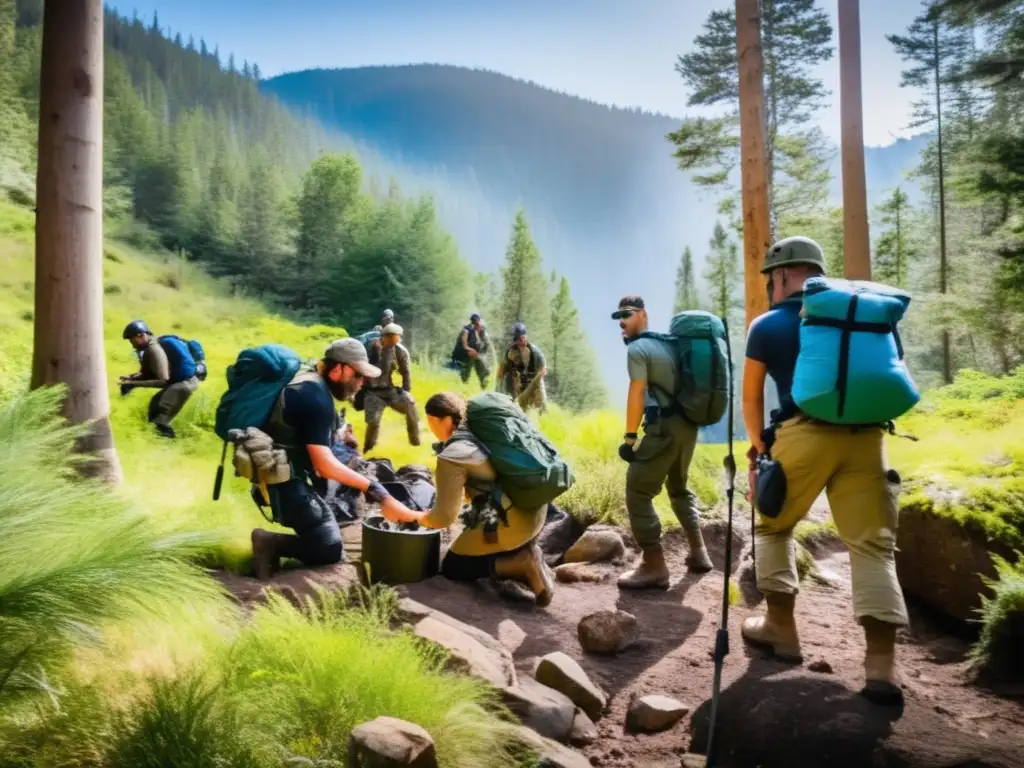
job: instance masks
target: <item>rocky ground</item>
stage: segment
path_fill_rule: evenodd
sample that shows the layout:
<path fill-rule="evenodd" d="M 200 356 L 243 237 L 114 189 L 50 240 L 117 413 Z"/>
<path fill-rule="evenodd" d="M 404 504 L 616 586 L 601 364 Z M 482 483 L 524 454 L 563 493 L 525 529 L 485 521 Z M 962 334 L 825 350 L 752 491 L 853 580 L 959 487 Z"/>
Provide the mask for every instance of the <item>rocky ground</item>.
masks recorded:
<path fill-rule="evenodd" d="M 605 530 L 590 557 L 601 554 L 611 560 L 560 568 L 560 580 L 552 604 L 544 609 L 493 584 L 457 584 L 438 577 L 404 587 L 406 618 L 419 634 L 454 647 L 462 668 L 492 680 L 527 725 L 562 741 L 573 741 L 578 753 L 551 751 L 548 765 L 678 766 L 684 754 L 706 750 L 707 720 L 714 667 L 711 655 L 722 609 L 724 528 L 712 522 L 705 532 L 717 570 L 703 575 L 686 574 L 684 541 L 678 531 L 666 537 L 674 583 L 667 592 L 620 592 L 614 581 L 634 555 L 624 534 L 625 550 L 614 542 L 620 532 Z M 967 660 L 968 641 L 947 632 L 930 616 L 915 608 L 912 627 L 900 637 L 899 659 L 905 674 L 905 706 L 898 710 L 875 707 L 855 693 L 861 686 L 863 638 L 851 615 L 848 558 L 839 546 L 819 546 L 815 560 L 823 578 L 806 581 L 796 608 L 806 662 L 798 668 L 778 662 L 744 645 L 739 630 L 742 619 L 758 610 L 756 591 L 745 581 L 744 541 L 737 537 L 734 546 L 737 581 L 744 583 L 743 596 L 729 611 L 729 653 L 724 664 L 715 764 L 724 768 L 812 766 L 957 768 L 1024 767 L 1024 689 L 973 684 Z M 301 593 L 308 590 L 307 578 L 341 588 L 357 579 L 352 564 L 323 569 L 286 571 L 275 577 L 275 585 Z M 222 575 L 224 582 L 243 603 L 258 599 L 263 585 L 251 579 Z M 344 529 L 350 561 L 359 561 L 359 525 Z M 534 677 L 567 693 L 578 708 L 546 686 L 534 684 Z M 559 549 L 578 534 L 577 530 L 551 546 Z"/>

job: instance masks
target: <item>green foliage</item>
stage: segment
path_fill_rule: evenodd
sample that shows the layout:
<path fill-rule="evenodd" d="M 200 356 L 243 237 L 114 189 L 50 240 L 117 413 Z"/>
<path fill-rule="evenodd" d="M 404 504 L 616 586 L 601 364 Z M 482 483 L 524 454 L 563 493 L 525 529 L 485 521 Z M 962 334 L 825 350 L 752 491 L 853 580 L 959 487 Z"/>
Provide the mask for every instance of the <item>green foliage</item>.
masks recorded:
<path fill-rule="evenodd" d="M 673 312 L 678 313 L 685 310 L 700 309 L 700 301 L 695 280 L 692 254 L 691 249 L 687 246 L 684 251 L 677 271 L 675 284 L 676 290 Z"/>
<path fill-rule="evenodd" d="M 527 325 L 531 341 L 544 350 L 550 349 L 552 335 L 548 282 L 545 278 L 540 254 L 531 234 L 524 210 L 520 209 L 516 215 L 506 253 L 505 263 L 501 271 L 502 285 L 497 328 L 491 328 L 491 334 L 500 352 L 510 338 L 512 326 L 518 321 Z"/>
<path fill-rule="evenodd" d="M 607 395 L 596 362 L 596 357 L 581 327 L 578 312 L 571 296 L 567 278 L 563 276 L 559 279 L 552 274 L 553 297 L 551 304 L 552 343 L 547 354 L 548 375 L 547 384 L 549 395 L 562 406 L 573 411 L 603 408 L 607 405 Z"/>
<path fill-rule="evenodd" d="M 993 596 L 982 595 L 982 606 L 979 611 L 982 630 L 978 640 L 971 650 L 970 657 L 981 671 L 1004 680 L 1024 680 L 1024 666 L 1020 651 L 1024 638 L 1024 553 L 1018 551 L 1015 564 L 996 555 L 992 555 L 998 575 L 997 580 L 985 579 L 986 585 L 992 589 Z"/>
<path fill-rule="evenodd" d="M 709 242 L 710 251 L 705 261 L 706 269 L 704 277 L 707 283 L 710 299 L 709 310 L 718 316 L 730 319 L 736 315 L 737 311 L 743 308 L 743 301 L 739 291 L 741 280 L 738 259 L 738 248 L 735 242 L 730 239 L 720 222 L 716 222 L 712 237 Z"/>
<path fill-rule="evenodd" d="M 877 208 L 884 229 L 876 240 L 874 257 L 873 276 L 875 280 L 899 287 L 906 287 L 910 263 L 918 254 L 916 243 L 912 239 L 909 231 L 912 225 L 910 204 L 906 195 L 898 186 L 888 199 Z"/>

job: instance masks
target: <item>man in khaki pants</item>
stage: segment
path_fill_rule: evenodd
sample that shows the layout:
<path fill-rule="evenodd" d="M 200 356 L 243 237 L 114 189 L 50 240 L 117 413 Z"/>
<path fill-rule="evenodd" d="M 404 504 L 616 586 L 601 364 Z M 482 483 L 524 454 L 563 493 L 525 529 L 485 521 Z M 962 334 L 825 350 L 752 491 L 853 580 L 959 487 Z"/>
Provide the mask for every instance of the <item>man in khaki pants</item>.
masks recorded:
<path fill-rule="evenodd" d="M 887 466 L 881 425 L 839 426 L 812 419 L 800 412 L 790 396 L 798 349 L 804 280 L 824 273 L 825 260 L 821 247 L 812 240 L 796 236 L 778 242 L 767 253 L 763 268 L 772 309 L 752 322 L 748 333 L 743 383 L 743 419 L 753 444 L 747 457 L 752 461 L 767 451 L 781 466 L 786 479 L 785 501 L 776 518 L 759 514 L 755 532 L 757 584 L 766 599 L 767 615 L 746 619 L 741 633 L 748 642 L 769 647 L 778 657 L 800 663 L 802 656 L 793 612 L 798 588 L 793 530 L 824 489 L 838 533 L 850 552 L 855 617 L 864 628 L 866 643 L 864 696 L 879 704 L 897 704 L 903 701 L 895 666 L 896 629 L 907 624 L 907 612 L 896 572 L 894 554 L 896 540 L 899 476 Z M 764 431 L 764 389 L 766 374 L 774 378 L 781 406 L 772 413 L 772 427 Z"/>

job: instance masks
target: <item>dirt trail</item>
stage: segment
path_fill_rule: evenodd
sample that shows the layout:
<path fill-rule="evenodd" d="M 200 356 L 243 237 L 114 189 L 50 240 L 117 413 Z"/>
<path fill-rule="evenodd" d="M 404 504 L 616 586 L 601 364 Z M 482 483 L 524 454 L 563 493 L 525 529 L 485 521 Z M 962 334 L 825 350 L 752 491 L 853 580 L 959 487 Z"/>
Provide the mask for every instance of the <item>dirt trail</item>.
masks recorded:
<path fill-rule="evenodd" d="M 833 766 L 926 766 L 930 768 L 1024 767 L 1024 690 L 991 691 L 969 684 L 965 641 L 946 634 L 924 614 L 914 611 L 912 628 L 900 636 L 899 659 L 905 674 L 906 705 L 902 712 L 871 706 L 855 692 L 861 687 L 863 638 L 851 615 L 848 556 L 842 552 L 825 552 L 817 563 L 836 580 L 833 587 L 807 583 L 798 600 L 797 614 L 806 663 L 797 668 L 766 658 L 762 652 L 745 647 L 738 627 L 757 607 L 732 606 L 729 621 L 730 651 L 725 663 L 720 721 L 719 766 L 818 766 L 828 757 Z M 695 751 L 702 751 L 713 672 L 711 653 L 720 616 L 724 535 L 716 525 L 706 535 L 717 570 L 704 575 L 687 575 L 683 562 L 685 546 L 678 530 L 665 536 L 674 583 L 668 591 L 641 593 L 619 591 L 614 578 L 625 566 L 599 565 L 609 576 L 601 583 L 560 584 L 548 609 L 500 596 L 493 585 L 452 583 L 440 577 L 402 588 L 410 597 L 496 636 L 512 651 L 519 672 L 530 675 L 538 658 L 559 649 L 579 661 L 588 674 L 611 695 L 608 710 L 598 724 L 601 739 L 583 751 L 597 767 L 676 766 L 693 741 Z M 582 617 L 600 609 L 620 609 L 635 615 L 642 634 L 639 641 L 612 658 L 583 653 L 577 638 L 577 624 Z M 691 715 L 666 733 L 633 736 L 622 727 L 631 697 L 651 693 L 670 695 L 691 707 Z M 280 573 L 276 580 L 301 592 L 304 579 L 341 583 L 338 568 Z M 253 579 L 224 578 L 243 601 L 257 594 L 260 586 Z M 358 525 L 345 530 L 349 558 L 358 557 Z M 826 662 L 832 672 L 813 672 L 817 662 Z"/>

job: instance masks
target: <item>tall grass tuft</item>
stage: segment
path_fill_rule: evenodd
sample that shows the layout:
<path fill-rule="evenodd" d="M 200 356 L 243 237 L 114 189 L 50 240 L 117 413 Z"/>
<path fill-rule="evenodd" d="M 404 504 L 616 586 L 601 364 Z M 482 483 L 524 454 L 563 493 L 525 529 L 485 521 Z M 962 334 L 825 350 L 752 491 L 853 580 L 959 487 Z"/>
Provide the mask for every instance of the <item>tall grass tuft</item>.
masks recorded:
<path fill-rule="evenodd" d="M 1024 680 L 1024 662 L 1021 655 L 1021 649 L 1024 644 L 1024 554 L 1018 553 L 1017 563 L 1011 563 L 995 554 L 991 555 L 999 577 L 985 582 L 993 591 L 993 596 L 983 596 L 980 610 L 982 629 L 979 639 L 971 651 L 971 658 L 982 672 L 1005 679 Z"/>
<path fill-rule="evenodd" d="M 50 678 L 76 646 L 101 642 L 105 624 L 143 618 L 178 620 L 204 602 L 217 603 L 220 588 L 188 559 L 206 543 L 201 537 L 180 533 L 133 508 L 131 504 L 96 481 L 83 480 L 73 469 L 82 458 L 71 450 L 84 429 L 67 425 L 58 410 L 66 391 L 58 386 L 20 394 L 0 409 L 0 583 L 0 711 L 23 696 L 51 688 Z"/>

